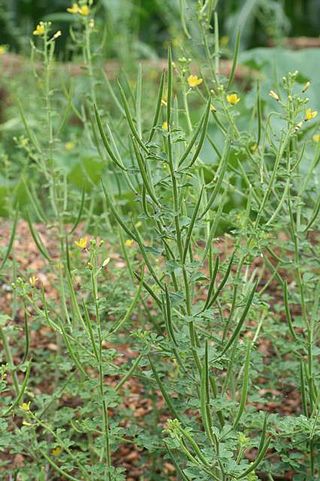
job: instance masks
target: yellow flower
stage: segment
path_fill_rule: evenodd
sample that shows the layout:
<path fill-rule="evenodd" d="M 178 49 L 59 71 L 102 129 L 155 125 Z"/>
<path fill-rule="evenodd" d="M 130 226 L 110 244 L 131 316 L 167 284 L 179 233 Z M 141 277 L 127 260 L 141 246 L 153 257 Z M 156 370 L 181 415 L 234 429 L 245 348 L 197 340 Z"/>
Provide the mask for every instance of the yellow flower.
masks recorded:
<path fill-rule="evenodd" d="M 308 108 L 305 112 L 305 121 L 308 121 L 313 119 L 317 116 L 318 112 L 316 111 L 312 111 L 311 108 Z"/>
<path fill-rule="evenodd" d="M 239 98 L 237 94 L 230 94 L 226 96 L 227 102 L 231 105 L 236 105 L 240 100 L 240 96 Z"/>
<path fill-rule="evenodd" d="M 75 146 L 75 143 L 71 141 L 70 141 L 66 143 L 65 142 L 64 148 L 65 146 L 65 150 L 69 152 L 70 151 L 74 150 Z"/>
<path fill-rule="evenodd" d="M 42 22 L 40 22 L 37 26 L 35 30 L 33 31 L 33 35 L 36 36 L 43 36 L 45 33 L 45 24 Z"/>
<path fill-rule="evenodd" d="M 277 101 L 281 100 L 280 99 L 279 95 L 275 92 L 272 90 L 270 90 L 269 95 L 270 96 Z"/>
<path fill-rule="evenodd" d="M 24 402 L 20 405 L 20 408 L 24 411 L 26 412 L 30 412 L 30 406 L 31 402 L 29 401 L 28 403 Z"/>
<path fill-rule="evenodd" d="M 80 15 L 84 16 L 88 16 L 90 14 L 90 10 L 88 6 L 86 5 L 82 5 L 84 6 L 79 7 L 79 11 Z"/>
<path fill-rule="evenodd" d="M 79 6 L 75 3 L 73 3 L 71 7 L 67 8 L 67 12 L 73 14 L 78 14 L 79 12 Z"/>
<path fill-rule="evenodd" d="M 30 287 L 35 287 L 38 280 L 38 278 L 37 277 L 33 275 L 33 277 L 32 275 L 29 279 L 29 284 L 32 286 Z"/>
<path fill-rule="evenodd" d="M 81 249 L 85 249 L 87 247 L 88 239 L 86 238 L 80 238 L 79 241 L 75 241 L 75 245 Z"/>
<path fill-rule="evenodd" d="M 162 125 L 162 129 L 164 130 L 168 130 L 168 125 L 167 121 L 164 121 Z"/>
<path fill-rule="evenodd" d="M 61 447 L 57 447 L 51 450 L 51 454 L 56 457 L 60 455 L 62 451 L 62 448 Z"/>
<path fill-rule="evenodd" d="M 210 106 L 210 111 L 212 112 L 216 112 L 216 109 L 214 105 L 212 103 Z"/>
<path fill-rule="evenodd" d="M 320 141 L 320 134 L 314 134 L 312 138 L 314 142 L 319 143 Z"/>
<path fill-rule="evenodd" d="M 4 45 L 0 45 L 0 56 L 5 54 L 7 50 L 6 46 Z"/>
<path fill-rule="evenodd" d="M 190 75 L 187 80 L 188 83 L 191 88 L 194 88 L 202 84 L 203 80 L 204 79 L 200 78 L 196 75 Z"/>
<path fill-rule="evenodd" d="M 132 246 L 134 242 L 134 240 L 132 239 L 127 239 L 125 242 L 125 246 L 128 247 L 132 247 Z"/>

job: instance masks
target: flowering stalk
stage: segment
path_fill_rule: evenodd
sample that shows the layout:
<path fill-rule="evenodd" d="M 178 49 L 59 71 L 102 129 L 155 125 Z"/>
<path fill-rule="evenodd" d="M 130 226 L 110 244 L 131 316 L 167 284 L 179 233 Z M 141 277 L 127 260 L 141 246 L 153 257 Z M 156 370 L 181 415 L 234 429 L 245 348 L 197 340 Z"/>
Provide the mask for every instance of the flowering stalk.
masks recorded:
<path fill-rule="evenodd" d="M 198 326 L 201 322 L 195 299 L 198 285 L 192 279 L 197 249 L 193 240 L 206 231 L 208 247 L 203 262 L 209 262 L 211 276 L 207 296 L 202 312 L 217 304 L 230 275 L 234 257 L 230 260 L 228 269 L 220 285 L 216 285 L 216 278 L 219 267 L 218 259 L 213 259 L 211 242 L 215 234 L 212 208 L 217 211 L 216 199 L 221 196 L 221 185 L 227 167 L 231 149 L 227 137 L 225 151 L 220 157 L 220 168 L 212 187 L 205 184 L 204 177 L 199 171 L 201 149 L 206 138 L 211 104 L 211 96 L 207 100 L 198 129 L 191 133 L 192 137 L 185 145 L 181 155 L 176 155 L 180 148 L 175 141 L 174 132 L 179 120 L 179 103 L 173 100 L 173 66 L 171 54 L 169 49 L 167 77 L 167 90 L 164 103 L 165 123 L 158 131 L 159 139 L 153 134 L 153 145 L 149 145 L 134 125 L 130 108 L 122 87 L 120 88 L 122 104 L 128 124 L 133 136 L 133 151 L 142 182 L 135 187 L 141 203 L 142 217 L 149 220 L 148 232 L 153 228 L 153 241 L 157 249 L 161 248 L 164 258 L 158 266 L 153 261 L 145 239 L 132 221 L 128 223 L 121 218 L 110 195 L 104 190 L 108 206 L 119 225 L 137 244 L 150 276 L 149 282 L 142 282 L 160 310 L 163 317 L 173 356 L 184 374 L 186 359 L 198 393 L 202 421 L 213 457 L 216 461 L 212 464 L 201 451 L 194 436 L 186 434 L 187 440 L 196 452 L 196 456 L 190 452 L 183 442 L 180 446 L 185 455 L 196 465 L 218 479 L 228 479 L 225 473 L 225 467 L 220 457 L 220 442 L 213 433 L 214 419 L 222 429 L 227 420 L 220 411 L 211 413 L 209 400 L 219 398 L 221 388 L 210 371 L 209 362 L 209 353 L 212 347 Z M 256 287 L 255 272 L 250 278 L 244 277 L 244 288 L 241 294 L 244 300 L 243 309 L 236 308 L 240 292 L 235 289 L 230 317 L 225 331 L 220 353 L 215 354 L 216 361 L 236 350 L 239 335 L 253 303 Z M 250 351 L 249 349 L 243 378 L 239 375 L 236 382 L 232 375 L 227 378 L 235 399 L 239 381 L 243 382 L 239 407 L 232 422 L 235 430 L 244 414 L 247 398 L 249 378 Z M 150 354 L 150 364 L 157 383 L 173 415 L 181 418 L 176 405 L 166 387 Z M 188 333 L 188 350 L 183 350 L 175 337 L 180 337 L 184 319 Z M 200 87 L 203 81 L 194 75 L 187 81 L 191 90 Z M 234 109 L 240 99 L 234 93 L 230 98 L 230 104 Z M 166 190 L 154 179 L 166 176 Z M 110 158 L 118 162 L 117 157 L 108 145 Z M 192 188 L 184 187 L 187 177 L 192 184 Z M 176 267 L 170 271 L 165 268 L 166 262 Z M 165 152 L 165 161 L 159 154 L 157 148 Z M 203 359 L 203 344 L 207 345 L 205 359 Z M 158 157 L 162 158 L 163 166 L 159 165 Z M 199 193 L 194 187 L 200 186 Z"/>

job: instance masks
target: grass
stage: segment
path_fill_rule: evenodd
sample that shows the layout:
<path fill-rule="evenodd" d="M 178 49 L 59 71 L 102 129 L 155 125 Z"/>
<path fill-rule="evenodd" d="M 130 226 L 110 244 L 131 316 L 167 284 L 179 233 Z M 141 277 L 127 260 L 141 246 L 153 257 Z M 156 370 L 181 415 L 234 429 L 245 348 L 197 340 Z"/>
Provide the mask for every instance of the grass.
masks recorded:
<path fill-rule="evenodd" d="M 1 465 L 3 479 L 19 481 L 111 481 L 140 476 L 146 479 L 220 480 L 294 479 L 310 481 L 319 477 L 319 342 L 318 217 L 320 204 L 318 186 L 319 141 L 317 112 L 307 97 L 309 86 L 297 71 L 289 72 L 269 91 L 262 80 L 245 93 L 234 82 L 240 36 L 236 44 L 230 76 L 221 75 L 218 23 L 214 2 L 198 2 L 192 24 L 184 23 L 185 34 L 197 32 L 200 70 L 195 73 L 186 51 L 190 38 L 183 47 L 169 46 L 167 68 L 161 75 L 147 77 L 140 66 L 134 75 L 123 71 L 115 83 L 102 75 L 99 54 L 99 31 L 95 28 L 92 3 L 81 2 L 71 13 L 75 21 L 73 40 L 82 57 L 84 75 L 74 79 L 58 74 L 54 53 L 60 35 L 50 23 L 40 24 L 32 41 L 33 81 L 12 86 L 12 118 L 20 119 L 3 130 L 2 149 L 4 211 L 11 226 L 1 253 L 0 276 L 11 295 L 0 317 L 0 335 L 3 348 L 1 374 Z M 36 250 L 37 266 L 23 271 L 18 241 Z M 291 409 L 284 408 L 286 396 L 292 395 Z M 128 448 L 136 463 L 125 462 Z M 192 21 L 181 11 L 183 22 Z"/>

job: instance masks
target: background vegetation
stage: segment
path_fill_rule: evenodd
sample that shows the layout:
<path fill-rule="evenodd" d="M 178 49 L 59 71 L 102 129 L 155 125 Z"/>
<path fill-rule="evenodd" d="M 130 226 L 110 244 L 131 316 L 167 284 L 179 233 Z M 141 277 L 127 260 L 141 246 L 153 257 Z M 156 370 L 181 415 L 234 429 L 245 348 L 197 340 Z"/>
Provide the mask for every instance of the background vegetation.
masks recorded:
<path fill-rule="evenodd" d="M 100 0 L 95 3 L 97 8 L 96 21 L 107 27 L 109 40 L 105 46 L 105 56 L 119 57 L 122 51 L 121 45 L 125 44 L 136 56 L 150 58 L 156 56 L 163 56 L 166 48 L 166 42 L 171 38 L 179 35 L 180 29 L 180 0 Z M 266 46 L 270 40 L 281 43 L 283 36 L 295 37 L 300 36 L 317 37 L 319 32 L 320 6 L 318 0 L 243 0 L 227 0 L 218 4 L 217 10 L 219 15 L 220 35 L 229 37 L 231 42 L 235 42 L 235 32 L 240 28 L 242 33 L 241 40 L 243 47 L 248 48 Z M 71 20 L 65 11 L 69 4 L 66 0 L 12 0 L 8 2 L 0 0 L 0 44 L 9 44 L 11 50 L 27 52 L 30 35 L 34 26 L 39 20 L 54 20 L 57 27 L 63 29 L 64 36 L 59 48 L 64 58 L 68 58 L 68 26 Z M 187 15 L 193 1 L 184 0 Z"/>

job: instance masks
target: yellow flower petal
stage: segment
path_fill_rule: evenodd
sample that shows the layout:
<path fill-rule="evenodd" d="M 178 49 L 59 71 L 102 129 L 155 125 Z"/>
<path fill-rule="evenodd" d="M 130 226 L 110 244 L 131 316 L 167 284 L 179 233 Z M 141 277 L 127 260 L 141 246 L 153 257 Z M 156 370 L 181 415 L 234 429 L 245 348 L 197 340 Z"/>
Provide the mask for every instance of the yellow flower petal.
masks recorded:
<path fill-rule="evenodd" d="M 317 116 L 318 112 L 316 111 L 312 111 L 311 108 L 308 108 L 305 112 L 305 121 L 311 120 L 313 119 Z"/>
<path fill-rule="evenodd" d="M 319 143 L 320 141 L 320 134 L 314 134 L 312 138 L 314 142 Z"/>
<path fill-rule="evenodd" d="M 62 449 L 61 447 L 57 447 L 51 450 L 51 454 L 56 457 L 60 455 L 62 453 Z"/>
<path fill-rule="evenodd" d="M 200 78 L 196 75 L 190 75 L 187 80 L 188 83 L 191 88 L 194 88 L 202 84 L 203 80 L 204 79 Z"/>
<path fill-rule="evenodd" d="M 134 242 L 134 240 L 132 239 L 127 239 L 125 242 L 125 246 L 128 247 L 132 247 L 132 246 Z"/>
<path fill-rule="evenodd" d="M 164 130 L 168 130 L 168 125 L 167 121 L 164 121 L 162 125 L 162 129 Z"/>
<path fill-rule="evenodd" d="M 81 249 L 85 249 L 86 248 L 88 243 L 88 239 L 86 238 L 81 238 L 77 241 L 75 241 L 75 245 Z"/>
<path fill-rule="evenodd" d="M 4 45 L 0 45 L 0 56 L 5 54 L 7 50 L 7 47 Z"/>
<path fill-rule="evenodd" d="M 88 6 L 86 5 L 82 5 L 84 6 L 79 7 L 79 11 L 80 15 L 84 16 L 88 16 L 90 14 L 90 10 Z"/>
<path fill-rule="evenodd" d="M 230 94 L 226 96 L 227 102 L 231 105 L 236 105 L 240 100 L 240 96 L 239 98 L 237 94 Z"/>
<path fill-rule="evenodd" d="M 36 36 L 43 36 L 45 33 L 45 24 L 42 22 L 40 22 L 37 26 L 35 30 L 33 31 L 33 35 Z"/>
<path fill-rule="evenodd" d="M 71 7 L 67 8 L 67 12 L 73 14 L 78 14 L 79 12 L 79 6 L 75 3 L 73 3 Z"/>
<path fill-rule="evenodd" d="M 30 406 L 31 402 L 25 403 L 27 402 L 23 402 L 20 406 L 20 407 L 23 411 L 28 412 L 30 411 Z"/>

